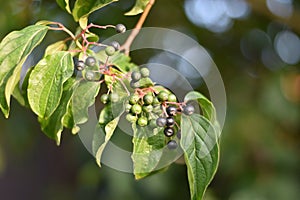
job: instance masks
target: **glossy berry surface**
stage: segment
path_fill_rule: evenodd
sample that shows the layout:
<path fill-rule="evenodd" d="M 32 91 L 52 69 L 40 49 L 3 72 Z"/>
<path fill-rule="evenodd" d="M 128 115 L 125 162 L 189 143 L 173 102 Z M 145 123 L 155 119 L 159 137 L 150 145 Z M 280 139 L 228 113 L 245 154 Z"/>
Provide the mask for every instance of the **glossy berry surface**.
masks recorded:
<path fill-rule="evenodd" d="M 115 48 L 111 46 L 107 46 L 105 49 L 105 52 L 107 56 L 111 56 L 114 55 L 115 51 Z"/>
<path fill-rule="evenodd" d="M 94 57 L 91 56 L 89 57 L 85 60 L 85 64 L 89 66 L 95 66 L 97 61 L 96 60 Z"/>
<path fill-rule="evenodd" d="M 146 126 L 148 123 L 148 119 L 145 117 L 143 116 L 139 118 L 137 122 L 139 126 Z"/>
<path fill-rule="evenodd" d="M 131 109 L 131 112 L 135 114 L 140 114 L 142 111 L 142 107 L 138 104 L 134 104 Z"/>
<path fill-rule="evenodd" d="M 95 78 L 95 72 L 94 72 L 90 70 L 86 71 L 85 75 L 85 79 L 89 81 L 93 81 Z"/>
<path fill-rule="evenodd" d="M 174 140 L 170 140 L 167 144 L 167 148 L 171 150 L 173 150 L 177 148 L 178 146 L 177 142 Z"/>
<path fill-rule="evenodd" d="M 170 137 L 174 135 L 174 129 L 170 127 L 168 127 L 164 129 L 164 132 L 165 136 Z"/>
<path fill-rule="evenodd" d="M 106 104 L 109 100 L 109 95 L 105 94 L 104 94 L 100 97 L 100 101 L 104 104 Z"/>
<path fill-rule="evenodd" d="M 126 30 L 126 29 L 125 25 L 121 24 L 117 24 L 115 27 L 116 32 L 120 33 L 124 33 Z"/>
<path fill-rule="evenodd" d="M 141 78 L 141 73 L 137 71 L 133 71 L 135 72 L 132 72 L 131 77 L 134 82 L 135 80 L 135 82 L 140 80 Z"/>
<path fill-rule="evenodd" d="M 183 109 L 183 113 L 186 115 L 192 115 L 193 114 L 195 110 L 194 106 L 190 105 L 186 105 Z"/>
<path fill-rule="evenodd" d="M 78 71 L 82 71 L 85 67 L 85 63 L 82 61 L 77 61 L 75 64 L 75 66 Z"/>
<path fill-rule="evenodd" d="M 160 127 L 164 127 L 166 124 L 166 118 L 160 117 L 156 119 L 156 125 Z"/>
<path fill-rule="evenodd" d="M 170 127 L 174 126 L 175 122 L 174 118 L 172 117 L 167 117 L 166 120 L 166 126 Z"/>
<path fill-rule="evenodd" d="M 164 91 L 160 91 L 157 97 L 159 101 L 161 101 L 162 102 L 167 100 L 169 95 L 168 94 L 168 93 Z"/>
<path fill-rule="evenodd" d="M 129 103 L 132 105 L 136 104 L 139 100 L 140 99 L 139 95 L 135 94 L 134 94 L 130 96 L 129 99 Z"/>
<path fill-rule="evenodd" d="M 116 41 L 112 41 L 110 44 L 110 46 L 114 47 L 114 48 L 117 52 L 120 48 L 120 44 Z"/>
<path fill-rule="evenodd" d="M 149 69 L 144 67 L 145 68 L 141 68 L 140 72 L 143 78 L 144 77 L 149 77 L 150 73 Z"/>
<path fill-rule="evenodd" d="M 125 105 L 125 110 L 126 112 L 130 112 L 132 105 L 128 103 Z"/>
<path fill-rule="evenodd" d="M 170 107 L 167 107 L 166 111 L 169 116 L 174 116 L 176 114 L 177 110 L 177 108 L 173 106 L 168 106 Z"/>
<path fill-rule="evenodd" d="M 168 101 L 171 102 L 177 102 L 177 97 L 173 94 L 169 94 L 168 97 Z"/>
<path fill-rule="evenodd" d="M 154 97 L 150 94 L 148 94 L 144 96 L 143 99 L 144 103 L 148 105 L 153 103 Z"/>

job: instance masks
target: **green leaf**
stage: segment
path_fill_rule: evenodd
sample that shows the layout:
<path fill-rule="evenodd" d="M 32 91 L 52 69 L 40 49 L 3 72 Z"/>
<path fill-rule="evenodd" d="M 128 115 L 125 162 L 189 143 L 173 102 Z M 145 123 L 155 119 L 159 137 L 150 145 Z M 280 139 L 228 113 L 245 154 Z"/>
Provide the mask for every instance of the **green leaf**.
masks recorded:
<path fill-rule="evenodd" d="M 105 6 L 119 0 L 77 0 L 75 3 L 72 13 L 73 16 L 75 21 L 79 21 L 80 18 L 87 18 L 89 14 Z"/>
<path fill-rule="evenodd" d="M 163 155 L 163 151 L 165 146 L 165 139 L 164 134 L 162 128 L 156 128 L 153 130 L 147 126 L 143 127 L 138 126 L 134 123 L 132 127 L 134 133 L 132 143 L 133 141 L 133 150 L 132 157 L 134 169 L 134 174 L 136 179 L 140 179 L 150 175 L 154 173 L 158 170 L 157 168 L 160 161 Z"/>
<path fill-rule="evenodd" d="M 72 112 L 75 124 L 81 124 L 85 123 L 88 119 L 88 108 L 94 104 L 96 96 L 98 95 L 100 88 L 100 83 L 96 82 L 82 81 L 76 89 L 75 88 L 74 94 L 72 100 Z"/>
<path fill-rule="evenodd" d="M 124 113 L 125 109 L 124 107 L 126 99 L 127 99 L 128 95 L 125 91 L 122 84 L 118 81 L 117 83 L 113 84 L 112 92 L 118 94 L 119 98 L 119 101 L 115 103 L 110 103 L 104 107 L 100 113 L 99 119 L 99 123 L 96 127 L 93 140 L 93 151 L 95 155 L 97 164 L 101 167 L 101 159 L 103 152 L 105 148 L 112 136 L 118 124 L 121 115 Z M 129 84 L 127 80 L 123 80 L 126 82 L 123 84 L 127 85 Z"/>
<path fill-rule="evenodd" d="M 69 0 L 56 0 L 57 4 L 64 10 L 65 10 L 69 13 L 71 14 L 70 5 L 69 4 Z"/>
<path fill-rule="evenodd" d="M 31 74 L 29 79 L 28 92 L 28 97 L 29 103 L 33 111 L 41 118 L 46 118 L 50 116 L 55 110 L 59 105 L 63 90 L 63 84 L 72 76 L 74 67 L 72 57 L 69 52 L 57 52 L 54 54 L 48 55 L 41 60 L 34 68 Z"/>
<path fill-rule="evenodd" d="M 218 133 L 211 122 L 206 118 L 198 114 L 194 114 L 190 116 L 187 116 L 183 114 L 181 118 L 181 131 L 182 135 L 181 137 L 180 144 L 184 152 L 185 161 L 187 166 L 189 185 L 190 187 L 191 199 L 196 200 L 200 200 L 202 199 L 206 189 L 210 183 L 214 176 L 216 172 L 219 160 L 219 154 Z"/>
<path fill-rule="evenodd" d="M 20 78 L 20 74 L 23 64 L 28 56 L 32 51 L 42 40 L 45 36 L 48 30 L 48 26 L 37 25 L 33 25 L 25 28 L 19 31 L 14 31 L 9 34 L 1 41 L 0 46 L 0 107 L 6 119 L 9 115 L 10 98 L 12 93 Z"/>
<path fill-rule="evenodd" d="M 146 7 L 150 0 L 136 0 L 136 2 L 134 6 L 129 12 L 125 13 L 125 15 L 130 16 L 136 15 L 142 13 Z"/>
<path fill-rule="evenodd" d="M 61 138 L 61 134 L 63 130 L 63 125 L 64 117 L 67 113 L 67 109 L 71 101 L 73 93 L 73 89 L 76 84 L 74 79 L 72 78 L 65 82 L 63 91 L 62 96 L 60 100 L 59 105 L 57 108 L 50 117 L 46 118 L 40 118 L 39 116 L 39 121 L 41 125 L 42 131 L 50 138 L 55 140 L 58 146 L 60 144 Z"/>
<path fill-rule="evenodd" d="M 112 111 L 110 106 L 106 106 L 101 112 L 99 122 L 99 124 L 97 124 L 96 131 L 94 137 L 93 143 L 93 147 L 95 154 L 97 164 L 101 167 L 101 159 L 104 149 L 111 138 L 117 126 L 120 119 L 120 115 L 115 118 L 111 120 L 112 115 L 113 117 Z"/>
<path fill-rule="evenodd" d="M 58 51 L 63 51 L 67 49 L 67 45 L 66 45 L 65 41 L 58 41 L 48 46 L 45 51 L 45 55 L 53 54 Z"/>

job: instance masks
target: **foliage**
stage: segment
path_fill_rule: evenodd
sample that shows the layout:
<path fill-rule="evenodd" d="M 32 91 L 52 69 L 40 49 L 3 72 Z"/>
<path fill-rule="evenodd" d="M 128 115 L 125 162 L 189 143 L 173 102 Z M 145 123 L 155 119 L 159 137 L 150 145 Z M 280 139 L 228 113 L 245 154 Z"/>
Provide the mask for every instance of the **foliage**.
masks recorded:
<path fill-rule="evenodd" d="M 140 68 L 130 61 L 130 57 L 126 55 L 117 47 L 104 44 L 98 41 L 98 36 L 90 31 L 91 28 L 105 29 L 114 27 L 119 33 L 124 31 L 113 25 L 102 26 L 88 23 L 88 16 L 94 11 L 114 2 L 115 0 L 76 1 L 72 8 L 68 0 L 56 0 L 59 6 L 73 16 L 75 22 L 79 22 L 79 28 L 74 34 L 59 22 L 42 21 L 18 31 L 13 31 L 4 38 L 0 45 L 0 107 L 5 117 L 9 116 L 11 95 L 23 105 L 28 107 L 37 115 L 42 131 L 59 145 L 61 140 L 61 134 L 64 128 L 71 129 L 74 134 L 80 130 L 79 125 L 85 123 L 88 119 L 88 108 L 95 104 L 96 96 L 103 96 L 99 92 L 102 85 L 106 86 L 109 99 L 102 102 L 104 107 L 100 113 L 93 144 L 93 148 L 97 163 L 101 167 L 101 157 L 105 147 L 113 135 L 117 127 L 121 116 L 126 114 L 128 121 L 132 124 L 133 136 L 132 140 L 133 146 L 132 160 L 136 180 L 164 170 L 172 163 L 164 160 L 175 161 L 177 153 L 183 152 L 187 168 L 191 199 L 202 199 L 205 191 L 215 174 L 219 159 L 219 130 L 214 107 L 208 99 L 198 92 L 191 92 L 187 94 L 183 102 L 169 101 L 168 97 L 174 94 L 162 86 L 156 86 L 149 77 L 147 70 Z M 48 46 L 42 59 L 28 71 L 23 81 L 20 75 L 22 66 L 32 51 L 40 44 L 47 33 L 52 30 L 62 30 L 70 36 L 64 40 L 58 41 Z M 137 0 L 136 5 L 125 15 L 135 15 L 143 12 L 149 1 Z M 163 127 L 149 123 L 156 121 L 159 117 L 170 118 L 176 122 L 176 126 L 172 123 Z M 189 104 L 200 108 L 201 114 L 192 112 L 186 114 L 185 109 Z M 145 104 L 144 99 L 147 94 L 150 98 L 159 99 L 156 103 Z M 172 106 L 176 107 L 177 113 L 173 115 L 165 111 Z M 172 149 L 166 144 L 171 141 L 179 145 L 176 150 Z M 93 52 L 93 47 L 104 47 L 98 52 Z M 131 103 L 130 97 L 137 96 L 136 102 Z M 181 138 L 172 133 L 177 131 L 182 133 Z M 167 128 L 172 131 L 167 134 L 164 132 Z M 126 106 L 132 107 L 127 111 Z M 155 107 L 160 108 L 154 112 Z"/>

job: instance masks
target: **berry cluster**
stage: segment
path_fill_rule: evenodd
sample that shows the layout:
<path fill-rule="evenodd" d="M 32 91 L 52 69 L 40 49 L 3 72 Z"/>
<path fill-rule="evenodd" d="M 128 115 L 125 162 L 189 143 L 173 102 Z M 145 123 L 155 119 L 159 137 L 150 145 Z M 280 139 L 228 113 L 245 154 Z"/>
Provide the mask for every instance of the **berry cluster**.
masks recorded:
<path fill-rule="evenodd" d="M 131 79 L 130 86 L 134 89 L 134 93 L 130 95 L 128 101 L 125 106 L 126 113 L 126 120 L 132 123 L 136 123 L 137 125 L 142 127 L 147 126 L 152 129 L 160 127 L 164 128 L 164 134 L 167 140 L 167 146 L 170 150 L 174 150 L 178 147 L 177 140 L 181 138 L 181 131 L 179 126 L 176 122 L 176 116 L 182 114 L 189 115 L 193 114 L 195 109 L 192 105 L 186 105 L 183 103 L 178 103 L 177 98 L 174 94 L 165 89 L 158 91 L 149 77 L 150 72 L 148 68 L 142 68 L 131 73 Z M 174 138 L 175 132 L 177 139 Z"/>

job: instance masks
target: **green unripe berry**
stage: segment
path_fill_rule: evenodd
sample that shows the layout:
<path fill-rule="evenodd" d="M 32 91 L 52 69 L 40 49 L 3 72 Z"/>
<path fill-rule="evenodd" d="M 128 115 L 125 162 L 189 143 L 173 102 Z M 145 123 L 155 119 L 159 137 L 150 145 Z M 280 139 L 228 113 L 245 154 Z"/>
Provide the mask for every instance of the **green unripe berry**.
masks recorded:
<path fill-rule="evenodd" d="M 156 105 L 155 107 L 154 105 L 153 111 L 154 113 L 159 115 L 160 114 L 163 112 L 161 106 L 160 105 Z"/>
<path fill-rule="evenodd" d="M 140 83 L 138 82 L 134 82 L 136 81 L 131 80 L 130 85 L 131 88 L 135 89 L 140 87 Z"/>
<path fill-rule="evenodd" d="M 156 120 L 155 119 L 151 119 L 148 123 L 151 129 L 152 128 L 156 128 L 157 127 Z"/>
<path fill-rule="evenodd" d="M 145 68 L 141 68 L 140 72 L 143 78 L 144 77 L 149 77 L 150 73 L 149 69 L 144 67 Z"/>
<path fill-rule="evenodd" d="M 142 107 L 138 104 L 134 104 L 131 109 L 131 112 L 134 114 L 140 114 L 142 111 Z"/>
<path fill-rule="evenodd" d="M 143 126 L 141 127 L 146 126 L 148 125 L 148 119 L 145 117 L 143 116 L 139 118 L 137 122 L 139 126 Z"/>
<path fill-rule="evenodd" d="M 151 104 L 156 105 L 160 105 L 161 103 L 156 96 L 153 100 L 153 103 Z"/>
<path fill-rule="evenodd" d="M 168 97 L 168 101 L 171 102 L 177 102 L 177 97 L 173 94 L 169 94 Z"/>
<path fill-rule="evenodd" d="M 109 97 L 111 102 L 115 103 L 119 101 L 119 95 L 116 93 L 111 93 Z"/>
<path fill-rule="evenodd" d="M 109 95 L 105 94 L 104 94 L 100 97 L 100 101 L 104 104 L 106 104 L 109 100 Z"/>
<path fill-rule="evenodd" d="M 167 92 L 163 91 L 160 91 L 157 97 L 159 98 L 157 99 L 161 102 L 168 100 L 168 96 L 169 96 Z"/>
<path fill-rule="evenodd" d="M 132 72 L 131 77 L 134 82 L 135 80 L 135 82 L 140 80 L 141 78 L 141 73 L 137 71 L 133 71 L 135 72 Z"/>
<path fill-rule="evenodd" d="M 111 56 L 114 55 L 115 51 L 115 48 L 112 46 L 108 46 L 105 48 L 105 52 L 107 56 Z"/>
<path fill-rule="evenodd" d="M 126 112 L 130 112 L 132 105 L 128 104 L 125 105 L 125 110 Z"/>
<path fill-rule="evenodd" d="M 131 115 L 133 114 L 128 113 L 125 117 L 127 121 L 131 123 L 135 123 L 137 121 L 138 117 L 135 115 Z"/>
<path fill-rule="evenodd" d="M 86 70 L 85 77 L 84 75 L 85 80 L 90 81 L 94 81 L 95 79 L 95 72 L 90 70 L 88 70 L 87 72 Z"/>
<path fill-rule="evenodd" d="M 153 98 L 152 94 L 146 94 L 143 98 L 144 103 L 148 105 L 153 103 L 154 97 Z"/>
<path fill-rule="evenodd" d="M 153 111 L 153 106 L 151 105 L 144 105 L 142 108 L 143 111 L 147 113 L 149 113 Z"/>
<path fill-rule="evenodd" d="M 131 95 L 129 99 L 129 103 L 132 105 L 136 104 L 139 100 L 140 99 L 139 95 L 135 94 Z"/>

